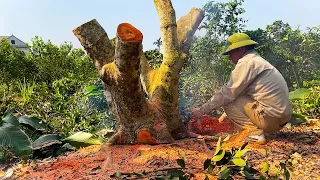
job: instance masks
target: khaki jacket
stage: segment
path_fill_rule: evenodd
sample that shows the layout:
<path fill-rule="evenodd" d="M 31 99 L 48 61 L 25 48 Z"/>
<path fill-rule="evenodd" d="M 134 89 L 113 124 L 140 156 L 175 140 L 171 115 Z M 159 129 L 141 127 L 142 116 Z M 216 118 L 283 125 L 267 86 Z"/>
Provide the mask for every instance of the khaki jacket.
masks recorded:
<path fill-rule="evenodd" d="M 265 113 L 272 117 L 279 118 L 291 116 L 292 112 L 290 101 L 288 95 L 288 88 L 286 82 L 280 72 L 267 61 L 260 56 L 255 50 L 249 50 L 244 57 L 239 60 L 231 74 L 231 77 L 228 83 L 221 88 L 218 92 L 213 95 L 211 99 L 200 108 L 203 113 L 207 113 L 216 108 L 226 106 L 234 100 L 241 95 L 246 95 L 261 104 L 265 108 Z"/>

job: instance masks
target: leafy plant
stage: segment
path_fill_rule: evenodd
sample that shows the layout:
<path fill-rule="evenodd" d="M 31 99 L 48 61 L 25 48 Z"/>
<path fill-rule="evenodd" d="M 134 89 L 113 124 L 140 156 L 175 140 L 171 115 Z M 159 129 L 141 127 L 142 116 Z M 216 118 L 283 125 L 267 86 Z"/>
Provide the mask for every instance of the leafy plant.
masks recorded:
<path fill-rule="evenodd" d="M 313 81 L 310 88 L 306 89 L 307 88 L 302 89 L 298 89 L 290 93 L 290 98 L 292 101 L 292 106 L 295 112 L 293 117 L 299 118 L 306 121 L 306 117 L 313 118 L 319 118 L 320 110 L 320 83 L 317 81 Z M 309 83 L 308 86 L 310 86 Z"/>
<path fill-rule="evenodd" d="M 10 150 L 13 153 L 18 156 L 22 156 L 30 154 L 32 152 L 31 143 L 30 139 L 28 137 L 19 127 L 9 123 L 4 123 L 0 128 L 0 144 L 2 148 L 6 150 Z"/>
<path fill-rule="evenodd" d="M 222 144 L 230 137 L 228 137 L 221 142 L 221 136 L 216 144 L 216 148 L 214 156 L 210 159 L 207 159 L 204 163 L 204 170 L 206 170 L 208 174 L 214 175 L 221 179 L 233 179 L 237 177 L 243 177 L 247 179 L 263 179 L 278 178 L 282 176 L 286 179 L 290 177 L 290 173 L 287 168 L 290 167 L 290 170 L 292 170 L 292 164 L 290 159 L 287 159 L 285 163 L 280 163 L 280 170 L 275 174 L 269 174 L 269 164 L 265 162 L 261 163 L 262 169 L 259 171 L 251 166 L 248 162 L 248 158 L 245 154 L 250 150 L 245 148 L 248 144 L 247 142 L 243 144 L 240 148 L 237 149 L 233 148 L 229 151 L 222 148 Z M 207 178 L 208 180 L 208 175 Z"/>
<path fill-rule="evenodd" d="M 156 42 L 160 44 L 157 45 L 159 49 L 147 50 L 149 51 L 144 52 L 144 54 L 148 61 L 151 67 L 155 69 L 160 67 L 160 65 L 162 61 L 163 57 L 162 53 L 160 53 L 160 49 L 161 43 L 161 38 L 156 41 Z"/>
<path fill-rule="evenodd" d="M 7 152 L 11 152 L 17 156 L 23 156 L 31 154 L 33 151 L 56 144 L 62 144 L 68 143 L 78 148 L 94 144 L 101 144 L 102 142 L 99 138 L 92 134 L 83 132 L 79 132 L 69 137 L 62 139 L 59 135 L 55 134 L 49 134 L 43 135 L 36 140 L 32 144 L 30 139 L 26 133 L 21 129 L 21 125 L 36 130 L 44 132 L 46 131 L 43 124 L 40 124 L 40 120 L 36 118 L 31 118 L 24 116 L 17 117 L 13 115 L 13 110 L 8 110 L 4 115 L 1 120 L 2 125 L 0 128 L 0 145 L 1 149 L 3 149 Z"/>
<path fill-rule="evenodd" d="M 32 96 L 31 95 L 33 94 L 35 86 L 36 86 L 34 82 L 31 84 L 32 83 L 27 83 L 25 79 L 22 81 L 24 82 L 20 81 L 19 80 L 17 84 L 20 92 L 20 94 L 22 98 L 22 102 L 24 103 L 28 103 L 31 99 Z"/>
<path fill-rule="evenodd" d="M 289 99 L 292 101 L 296 100 L 300 100 L 303 99 L 304 96 L 308 95 L 311 91 L 310 89 L 304 88 L 300 88 L 298 89 L 297 89 L 293 91 L 292 90 L 289 94 Z"/>

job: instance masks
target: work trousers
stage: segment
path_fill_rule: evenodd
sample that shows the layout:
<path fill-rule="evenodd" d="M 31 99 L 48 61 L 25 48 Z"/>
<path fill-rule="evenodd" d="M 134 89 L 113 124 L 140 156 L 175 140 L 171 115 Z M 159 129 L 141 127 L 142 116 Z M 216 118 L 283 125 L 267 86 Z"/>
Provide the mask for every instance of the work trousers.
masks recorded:
<path fill-rule="evenodd" d="M 273 117 L 268 114 L 260 103 L 245 95 L 241 95 L 243 96 L 238 97 L 233 101 L 223 108 L 228 118 L 233 122 L 235 126 L 238 130 L 242 130 L 246 129 L 249 131 L 249 135 L 259 135 L 263 133 L 273 133 L 278 131 L 290 120 L 290 116 L 277 117 Z"/>

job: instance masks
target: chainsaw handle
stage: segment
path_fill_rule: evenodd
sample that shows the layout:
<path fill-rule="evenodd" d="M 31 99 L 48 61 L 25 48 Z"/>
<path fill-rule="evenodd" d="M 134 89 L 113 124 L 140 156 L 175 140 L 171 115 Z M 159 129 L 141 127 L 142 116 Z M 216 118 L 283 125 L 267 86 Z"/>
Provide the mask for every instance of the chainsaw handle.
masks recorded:
<path fill-rule="evenodd" d="M 223 113 L 218 120 L 219 120 L 219 123 L 223 122 L 227 117 L 227 114 L 225 113 Z"/>

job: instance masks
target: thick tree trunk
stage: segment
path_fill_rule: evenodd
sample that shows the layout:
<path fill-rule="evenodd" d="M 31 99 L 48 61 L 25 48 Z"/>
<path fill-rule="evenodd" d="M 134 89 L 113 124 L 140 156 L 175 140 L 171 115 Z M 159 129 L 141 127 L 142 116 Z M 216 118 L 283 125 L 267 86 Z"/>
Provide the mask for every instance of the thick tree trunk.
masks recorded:
<path fill-rule="evenodd" d="M 143 35 L 138 29 L 127 23 L 119 24 L 117 31 L 116 46 L 113 47 L 106 33 L 96 20 L 90 21 L 73 30 L 73 32 L 87 52 L 89 56 L 95 65 L 104 84 L 105 90 L 111 93 L 112 100 L 112 110 L 117 121 L 118 127 L 116 135 L 109 141 L 113 144 L 148 144 L 169 143 L 176 139 L 183 138 L 187 136 L 185 128 L 180 118 L 178 108 L 178 87 L 179 73 L 187 56 L 193 35 L 204 17 L 202 12 L 198 9 L 192 8 L 188 15 L 184 16 L 176 23 L 175 13 L 170 0 L 154 0 L 155 4 L 160 20 L 161 35 L 163 43 L 163 61 L 159 69 L 151 69 L 142 51 L 142 43 Z"/>

